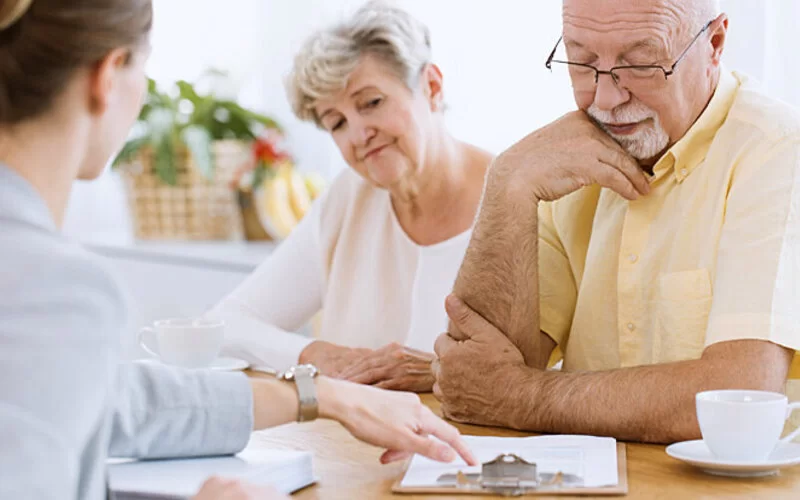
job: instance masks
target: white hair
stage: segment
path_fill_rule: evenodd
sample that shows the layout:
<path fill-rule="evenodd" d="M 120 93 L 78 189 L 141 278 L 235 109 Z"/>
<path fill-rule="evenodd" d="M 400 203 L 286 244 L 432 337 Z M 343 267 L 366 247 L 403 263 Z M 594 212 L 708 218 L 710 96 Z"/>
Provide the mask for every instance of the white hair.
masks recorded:
<path fill-rule="evenodd" d="M 698 30 L 704 26 L 705 24 L 719 16 L 721 9 L 719 0 L 692 0 L 686 3 L 688 3 L 687 7 L 689 15 L 693 25 L 692 30 Z M 679 0 L 678 1 L 683 2 L 686 0 Z"/>
<path fill-rule="evenodd" d="M 373 55 L 408 86 L 412 87 L 421 70 L 431 60 L 431 44 L 429 30 L 425 25 L 403 10 L 384 0 L 372 0 L 362 7 L 351 17 L 343 22 L 317 32 L 307 40 L 295 58 L 293 68 L 286 81 L 286 90 L 294 112 L 302 120 L 315 122 L 320 127 L 314 108 L 319 99 L 332 96 L 346 88 L 349 79 L 364 55 Z"/>

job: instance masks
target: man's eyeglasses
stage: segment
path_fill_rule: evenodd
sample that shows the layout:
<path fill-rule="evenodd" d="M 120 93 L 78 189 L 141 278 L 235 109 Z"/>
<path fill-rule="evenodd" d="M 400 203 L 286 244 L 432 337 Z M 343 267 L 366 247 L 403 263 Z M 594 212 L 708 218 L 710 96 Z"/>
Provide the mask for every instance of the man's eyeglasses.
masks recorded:
<path fill-rule="evenodd" d="M 715 20 L 711 20 L 703 27 L 669 68 L 658 65 L 630 65 L 613 67 L 608 70 L 600 70 L 591 65 L 554 59 L 562 37 L 558 40 L 546 62 L 547 69 L 553 70 L 554 65 L 568 68 L 574 89 L 579 91 L 594 90 L 599 81 L 600 75 L 610 75 L 616 84 L 629 90 L 648 91 L 657 90 L 665 85 L 669 76 L 673 74 L 678 65 L 701 35 L 708 30 Z"/>

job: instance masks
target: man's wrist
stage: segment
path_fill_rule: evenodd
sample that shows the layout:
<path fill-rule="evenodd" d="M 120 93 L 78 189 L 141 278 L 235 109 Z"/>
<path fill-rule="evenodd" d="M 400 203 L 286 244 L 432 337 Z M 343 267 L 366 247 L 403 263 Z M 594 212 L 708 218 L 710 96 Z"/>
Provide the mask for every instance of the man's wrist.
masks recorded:
<path fill-rule="evenodd" d="M 497 206 L 507 211 L 525 210 L 529 207 L 538 210 L 539 197 L 536 193 L 536 186 L 532 185 L 529 179 L 524 179 L 514 173 L 510 167 L 501 167 L 496 171 L 492 171 L 487 178 L 482 206 Z"/>
<path fill-rule="evenodd" d="M 516 369 L 512 371 L 511 380 L 507 382 L 509 387 L 513 388 L 505 399 L 510 406 L 505 413 L 510 416 L 506 425 L 512 428 L 521 430 L 538 428 L 536 424 L 537 416 L 537 409 L 542 407 L 539 397 L 540 392 L 539 387 L 543 371 L 520 364 Z"/>

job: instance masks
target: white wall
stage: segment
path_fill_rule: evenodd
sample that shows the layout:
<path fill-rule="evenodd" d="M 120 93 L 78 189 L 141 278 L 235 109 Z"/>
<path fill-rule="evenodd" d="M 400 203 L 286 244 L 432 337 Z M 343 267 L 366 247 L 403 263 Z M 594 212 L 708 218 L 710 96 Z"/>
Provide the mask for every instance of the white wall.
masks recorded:
<path fill-rule="evenodd" d="M 114 274 L 126 296 L 126 304 L 129 316 L 128 321 L 129 330 L 125 332 L 122 339 L 123 355 L 124 359 L 138 359 L 146 356 L 136 342 L 136 334 L 141 327 L 150 325 L 156 320 L 172 318 L 189 318 L 201 316 L 241 283 L 251 270 L 237 268 L 233 266 L 216 266 L 208 264 L 197 264 L 189 261 L 182 263 L 175 260 L 154 258 L 132 252 L 110 254 L 106 251 L 101 253 Z"/>
<path fill-rule="evenodd" d="M 432 31 L 435 61 L 442 67 L 445 78 L 449 125 L 456 136 L 497 153 L 529 132 L 553 120 L 574 106 L 568 82 L 548 73 L 543 64 L 560 31 L 560 2 L 556 0 L 397 0 L 399 4 L 428 25 Z M 300 44 L 312 31 L 353 11 L 363 0 L 154 0 L 156 16 L 150 74 L 158 80 L 193 79 L 209 66 L 230 71 L 243 102 L 277 118 L 287 128 L 290 147 L 302 170 L 315 170 L 330 178 L 345 166 L 330 139 L 311 125 L 301 123 L 292 116 L 283 88 L 283 79 Z M 730 13 L 731 29 L 725 59 L 729 68 L 742 70 L 761 80 L 769 93 L 800 106 L 800 71 L 794 53 L 800 39 L 795 23 L 800 17 L 800 2 L 793 0 L 722 0 L 723 9 Z M 80 237 L 94 236 L 131 238 L 121 189 L 111 175 L 94 186 L 78 186 L 66 222 L 67 231 Z"/>
<path fill-rule="evenodd" d="M 800 107 L 800 67 L 796 52 L 800 42 L 800 33 L 797 24 L 800 19 L 800 2 L 793 0 L 721 0 L 721 7 L 730 17 L 729 37 L 725 58 L 726 63 L 729 68 L 745 72 L 759 81 L 766 93 Z"/>

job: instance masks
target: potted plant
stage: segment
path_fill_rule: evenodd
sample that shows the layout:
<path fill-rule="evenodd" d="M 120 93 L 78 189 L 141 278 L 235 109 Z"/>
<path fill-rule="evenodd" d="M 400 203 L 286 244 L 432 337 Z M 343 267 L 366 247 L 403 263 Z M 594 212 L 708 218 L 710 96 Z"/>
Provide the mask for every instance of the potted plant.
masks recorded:
<path fill-rule="evenodd" d="M 273 119 L 244 108 L 234 101 L 217 98 L 213 93 L 201 94 L 188 82 L 178 81 L 172 93 L 161 92 L 154 81 L 150 79 L 146 100 L 131 136 L 113 164 L 123 175 L 134 218 L 136 233 L 138 238 L 228 239 L 237 236 L 241 229 L 241 218 L 236 198 L 230 187 L 230 181 L 242 163 L 249 161 L 252 143 L 267 130 L 281 130 Z"/>

